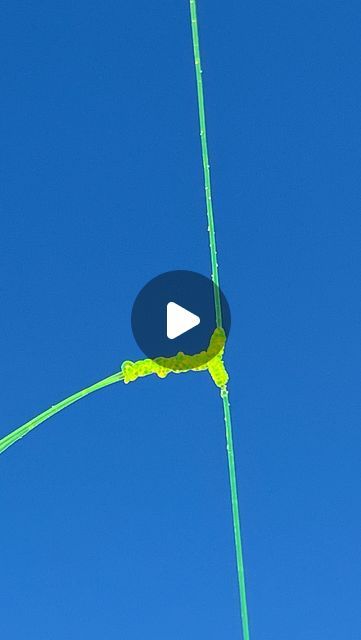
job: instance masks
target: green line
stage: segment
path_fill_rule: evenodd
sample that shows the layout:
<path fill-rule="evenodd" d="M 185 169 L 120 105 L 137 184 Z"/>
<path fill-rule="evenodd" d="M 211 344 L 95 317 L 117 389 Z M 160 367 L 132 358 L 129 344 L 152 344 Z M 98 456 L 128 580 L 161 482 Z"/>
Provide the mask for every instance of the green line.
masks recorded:
<path fill-rule="evenodd" d="M 217 326 L 222 327 L 222 321 L 221 302 L 220 298 L 216 240 L 212 199 L 209 158 L 208 153 L 207 135 L 204 102 L 202 75 L 199 41 L 197 15 L 196 4 L 195 0 L 190 0 L 191 23 L 195 68 L 197 85 L 198 105 L 201 143 L 204 177 L 206 205 L 210 246 L 210 250 L 212 271 L 212 279 L 215 286 L 214 291 L 215 310 Z"/>
<path fill-rule="evenodd" d="M 124 376 L 120 371 L 70 396 L 51 407 L 15 430 L 0 440 L 0 454 L 13 444 L 26 435 L 30 431 L 65 408 L 82 398 L 102 388 L 122 380 Z"/>
<path fill-rule="evenodd" d="M 249 640 L 249 632 L 248 613 L 246 592 L 244 568 L 240 522 L 237 489 L 237 484 L 233 443 L 232 426 L 228 391 L 225 387 L 222 392 L 224 414 L 226 429 L 226 436 L 229 472 L 234 532 L 238 576 L 243 634 L 244 640 Z"/>
<path fill-rule="evenodd" d="M 217 325 L 222 326 L 221 302 L 220 298 L 215 226 L 214 222 L 207 138 L 202 73 L 199 41 L 196 0 L 190 0 L 190 6 L 194 59 L 197 85 L 198 107 L 203 167 L 207 213 L 212 275 L 214 285 L 214 300 Z M 249 626 L 242 545 L 242 541 L 239 512 L 236 472 L 234 454 L 231 415 L 228 390 L 226 386 L 221 389 L 225 424 L 230 486 L 236 555 L 243 638 L 245 640 L 249 640 Z"/>

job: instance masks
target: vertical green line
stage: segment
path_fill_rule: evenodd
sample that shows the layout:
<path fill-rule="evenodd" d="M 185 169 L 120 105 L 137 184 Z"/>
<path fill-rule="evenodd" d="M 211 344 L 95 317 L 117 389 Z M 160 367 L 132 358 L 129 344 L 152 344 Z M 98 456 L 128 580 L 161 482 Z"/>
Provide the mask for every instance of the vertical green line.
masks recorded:
<path fill-rule="evenodd" d="M 223 406 L 226 431 L 226 435 L 228 462 L 230 483 L 233 521 L 236 554 L 241 613 L 243 636 L 244 640 L 249 640 L 249 631 L 248 612 L 246 591 L 241 532 L 238 499 L 237 488 L 237 484 L 233 443 L 232 426 L 228 391 L 225 387 L 222 391 Z"/>
<path fill-rule="evenodd" d="M 222 320 L 221 303 L 219 289 L 219 280 L 217 256 L 216 237 L 213 211 L 209 159 L 208 150 L 201 62 L 196 4 L 196 0 L 190 0 L 190 9 L 194 58 L 197 86 L 198 106 L 205 191 L 212 272 L 212 278 L 214 285 L 214 298 L 217 326 L 222 326 Z M 249 640 L 249 626 L 242 544 L 237 488 L 237 484 L 233 440 L 231 415 L 228 390 L 226 386 L 222 389 L 223 406 L 226 434 L 226 438 L 229 474 L 233 522 L 236 555 L 239 591 L 243 636 L 243 640 Z"/>
<path fill-rule="evenodd" d="M 190 0 L 191 24 L 195 67 L 197 86 L 198 104 L 200 131 L 204 178 L 207 216 L 210 247 L 210 251 L 212 271 L 212 278 L 214 285 L 214 297 L 216 318 L 217 326 L 222 327 L 222 318 L 219 283 L 216 240 L 213 211 L 211 185 L 207 138 L 206 122 L 205 113 L 201 63 L 199 42 L 196 4 L 195 0 Z"/>

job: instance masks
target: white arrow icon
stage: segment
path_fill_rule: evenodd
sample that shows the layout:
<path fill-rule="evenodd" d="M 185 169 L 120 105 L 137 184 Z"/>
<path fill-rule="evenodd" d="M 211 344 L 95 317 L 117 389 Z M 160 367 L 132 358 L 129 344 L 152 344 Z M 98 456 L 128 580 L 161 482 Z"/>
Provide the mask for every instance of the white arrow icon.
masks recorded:
<path fill-rule="evenodd" d="M 174 339 L 200 324 L 200 317 L 196 315 L 174 302 L 169 302 L 167 305 L 167 338 Z"/>

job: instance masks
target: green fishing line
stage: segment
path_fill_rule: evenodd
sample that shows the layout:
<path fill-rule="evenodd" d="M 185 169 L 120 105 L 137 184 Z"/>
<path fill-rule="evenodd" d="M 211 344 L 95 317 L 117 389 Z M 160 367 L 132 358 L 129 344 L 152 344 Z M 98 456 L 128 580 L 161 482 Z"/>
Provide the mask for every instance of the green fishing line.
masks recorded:
<path fill-rule="evenodd" d="M 124 378 L 123 374 L 118 372 L 70 396 L 51 407 L 15 430 L 0 440 L 0 454 L 13 444 L 19 440 L 36 427 L 62 410 L 84 397 L 100 389 L 120 381 Z"/>
<path fill-rule="evenodd" d="M 190 0 L 191 22 L 195 69 L 196 75 L 200 132 L 202 155 L 204 175 L 206 206 L 210 247 L 210 251 L 212 272 L 211 276 L 214 283 L 214 293 L 215 309 L 217 326 L 222 327 L 222 316 L 219 283 L 216 241 L 211 188 L 210 169 L 208 153 L 207 135 L 204 102 L 203 85 L 199 41 L 196 4 L 195 0 Z"/>
<path fill-rule="evenodd" d="M 217 326 L 222 327 L 221 300 L 220 302 L 216 238 L 212 201 L 210 170 L 208 151 L 203 85 L 197 15 L 196 0 L 190 0 L 190 7 L 193 47 L 196 78 L 197 86 L 198 106 L 205 191 L 212 274 L 212 279 L 214 283 L 214 297 Z M 221 392 L 226 430 L 226 437 L 229 473 L 232 509 L 238 578 L 242 624 L 243 636 L 244 640 L 249 640 L 249 626 L 242 545 L 242 540 L 240 523 L 233 441 L 231 415 L 227 385 L 223 385 Z"/>

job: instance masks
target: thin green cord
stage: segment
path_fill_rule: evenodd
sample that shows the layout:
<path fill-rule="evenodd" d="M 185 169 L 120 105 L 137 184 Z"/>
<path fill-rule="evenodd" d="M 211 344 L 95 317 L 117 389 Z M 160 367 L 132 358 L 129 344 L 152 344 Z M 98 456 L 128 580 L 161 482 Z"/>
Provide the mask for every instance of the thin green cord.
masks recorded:
<path fill-rule="evenodd" d="M 199 42 L 196 0 L 190 0 L 190 8 L 193 46 L 197 88 L 199 119 L 206 201 L 212 272 L 212 278 L 214 285 L 214 297 L 217 326 L 222 327 L 222 320 L 217 255 L 216 238 L 213 211 L 207 137 L 201 62 Z M 244 640 L 249 640 L 249 626 L 242 545 L 235 464 L 233 443 L 231 415 L 228 388 L 224 386 L 221 393 L 223 401 L 223 407 L 225 424 L 232 510 L 238 577 L 241 613 L 243 636 Z"/>
<path fill-rule="evenodd" d="M 82 398 L 100 389 L 124 379 L 122 372 L 118 372 L 70 396 L 51 407 L 15 430 L 0 440 L 0 454 L 17 441 L 26 435 L 30 431 L 65 408 Z"/>
<path fill-rule="evenodd" d="M 216 318 L 217 326 L 222 327 L 222 316 L 220 295 L 219 288 L 219 282 L 217 256 L 216 240 L 212 199 L 209 158 L 208 153 L 206 122 L 204 104 L 204 100 L 201 63 L 199 43 L 197 15 L 195 0 L 190 0 L 191 23 L 195 68 L 197 85 L 198 105 L 201 143 L 203 165 L 208 226 L 212 272 L 212 278 L 214 285 L 214 297 Z"/>
<path fill-rule="evenodd" d="M 244 640 L 249 640 L 249 627 L 246 589 L 242 545 L 238 499 L 237 490 L 237 484 L 234 452 L 231 416 L 228 390 L 224 386 L 222 393 L 224 416 L 226 428 L 226 435 L 228 462 L 231 493 L 232 510 L 235 542 L 238 577 L 240 598 L 242 625 Z"/>

